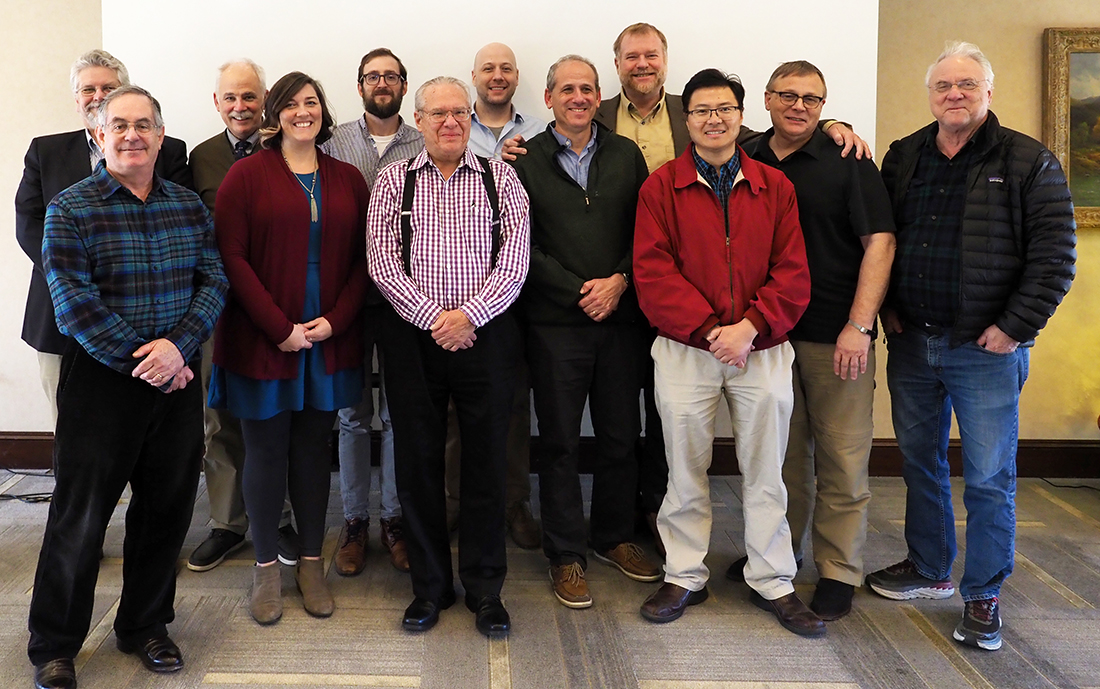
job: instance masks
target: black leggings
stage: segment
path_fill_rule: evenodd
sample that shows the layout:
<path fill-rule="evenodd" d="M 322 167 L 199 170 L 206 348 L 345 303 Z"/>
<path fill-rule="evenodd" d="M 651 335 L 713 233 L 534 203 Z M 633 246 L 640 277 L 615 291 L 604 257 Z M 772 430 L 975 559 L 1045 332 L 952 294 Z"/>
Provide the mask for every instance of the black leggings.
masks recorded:
<path fill-rule="evenodd" d="M 321 554 L 330 488 L 330 464 L 327 443 L 335 422 L 337 411 L 321 411 L 308 408 L 295 412 L 285 411 L 265 420 L 241 420 L 245 451 L 242 487 L 247 514 L 250 522 L 257 563 L 273 562 L 277 556 L 278 529 L 284 498 L 288 491 L 299 533 L 301 557 L 317 557 Z"/>

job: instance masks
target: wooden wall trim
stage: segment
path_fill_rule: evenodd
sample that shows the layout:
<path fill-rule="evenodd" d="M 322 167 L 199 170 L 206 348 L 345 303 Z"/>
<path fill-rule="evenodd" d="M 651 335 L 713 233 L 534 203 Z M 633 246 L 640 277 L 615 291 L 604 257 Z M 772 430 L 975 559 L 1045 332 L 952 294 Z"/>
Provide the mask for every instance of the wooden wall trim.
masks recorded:
<path fill-rule="evenodd" d="M 1027 439 L 1020 441 L 1017 458 L 1017 472 L 1020 477 L 1072 478 L 1100 478 L 1100 440 Z M 0 432 L 0 468 L 25 469 L 49 469 L 52 465 L 52 432 Z M 890 437 L 874 440 L 870 461 L 870 475 L 875 476 L 901 476 L 902 457 L 895 440 Z M 733 438 L 718 438 L 715 442 L 714 456 L 710 474 L 715 475 L 738 475 Z M 581 440 L 581 470 L 589 466 L 596 450 L 594 439 L 587 436 Z M 949 445 L 949 459 L 954 477 L 961 474 L 961 453 L 959 440 L 952 440 Z M 543 454 L 538 438 L 534 437 L 531 445 L 532 471 L 536 471 Z M 373 434 L 374 457 L 378 456 L 378 431 Z"/>

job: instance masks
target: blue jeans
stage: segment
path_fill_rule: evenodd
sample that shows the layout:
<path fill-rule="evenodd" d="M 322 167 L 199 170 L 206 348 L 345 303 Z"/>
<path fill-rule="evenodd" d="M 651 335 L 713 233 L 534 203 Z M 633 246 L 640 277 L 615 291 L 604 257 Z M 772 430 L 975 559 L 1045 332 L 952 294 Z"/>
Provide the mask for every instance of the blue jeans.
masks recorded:
<path fill-rule="evenodd" d="M 949 347 L 950 331 L 932 336 L 907 324 L 905 332 L 888 335 L 887 373 L 895 432 L 904 459 L 903 474 L 907 489 L 905 532 L 909 556 L 922 576 L 936 580 L 949 579 L 957 551 L 947 455 L 952 409 L 957 417 L 962 445 L 964 488 L 963 501 L 967 511 L 965 570 L 959 589 L 964 602 L 998 597 L 1001 584 L 1012 573 L 1014 558 L 1016 465 L 1019 395 L 1028 373 L 1029 349 L 1020 347 L 1010 355 L 991 353 L 972 341 L 953 349 Z"/>
<path fill-rule="evenodd" d="M 369 496 L 371 484 L 371 423 L 374 411 L 373 398 L 367 375 L 368 386 L 363 395 L 363 400 L 358 406 L 342 409 L 338 413 L 339 423 L 338 446 L 340 462 L 340 480 L 345 520 L 360 519 L 366 521 L 369 515 Z M 394 465 L 393 433 L 385 389 L 384 376 L 380 376 L 378 415 L 382 425 L 379 486 L 381 494 L 381 518 L 390 519 L 401 516 L 401 508 L 397 495 Z M 384 364 L 379 350 L 379 363 L 380 375 Z M 368 354 L 368 371 L 370 370 L 372 355 Z"/>

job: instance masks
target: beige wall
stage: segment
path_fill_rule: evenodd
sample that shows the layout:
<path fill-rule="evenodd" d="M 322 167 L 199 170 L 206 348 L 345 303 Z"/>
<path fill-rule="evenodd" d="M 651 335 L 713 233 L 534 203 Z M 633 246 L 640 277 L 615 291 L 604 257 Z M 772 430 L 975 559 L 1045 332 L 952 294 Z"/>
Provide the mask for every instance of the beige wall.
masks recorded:
<path fill-rule="evenodd" d="M 1093 0 L 1008 0 L 965 4 L 947 0 L 880 0 L 879 59 L 877 134 L 880 160 L 890 142 L 930 122 L 922 79 L 926 68 L 947 39 L 961 38 L 978 43 L 990 57 L 997 75 L 993 107 L 1004 124 L 1038 138 L 1041 124 L 1042 29 L 1052 26 L 1100 26 L 1100 4 Z M 42 430 L 46 413 L 32 350 L 18 339 L 30 263 L 15 243 L 11 202 L 22 171 L 22 157 L 31 136 L 79 127 L 67 86 L 68 68 L 73 56 L 102 42 L 99 0 L 39 0 L 33 3 L 9 3 L 0 30 L 0 54 L 5 64 L 15 65 L 16 82 L 10 91 L 22 99 L 25 122 L 13 130 L 16 135 L 0 139 L 0 197 L 8 210 L 0 214 L 0 294 L 0 320 L 9 325 L 0 331 L 0 349 L 4 363 L 0 373 L 0 430 Z M 1096 418 L 1100 410 L 1100 365 L 1096 365 L 1100 327 L 1093 315 L 1100 291 L 1100 230 L 1083 230 L 1079 242 L 1078 277 L 1066 301 L 1037 342 L 1021 411 L 1021 438 L 1097 438 Z M 884 374 L 880 370 L 876 417 L 876 436 L 892 437 Z"/>
<path fill-rule="evenodd" d="M 31 138 L 38 135 L 72 130 L 80 127 L 69 85 L 69 68 L 75 56 L 102 43 L 100 0 L 36 0 L 5 3 L 0 30 L 0 63 L 11 66 L 9 73 L 16 81 L 8 87 L 9 105 L 15 106 L 15 125 L 0 142 L 0 252 L 0 322 L 5 324 L 0 332 L 0 431 L 27 431 L 46 430 L 48 415 L 46 399 L 38 381 L 37 361 L 33 350 L 19 339 L 31 264 L 15 240 L 13 202 L 23 168 L 22 160 Z"/>
<path fill-rule="evenodd" d="M 877 136 L 879 161 L 891 142 L 931 122 L 923 80 L 927 68 L 947 40 L 960 39 L 977 43 L 991 60 L 996 76 L 992 107 L 1003 125 L 1041 139 L 1042 95 L 1042 31 L 1048 27 L 1100 27 L 1100 3 L 1095 0 L 1009 0 L 963 3 L 952 0 L 880 0 Z M 1077 275 L 1072 289 L 1048 326 L 1042 332 L 1032 353 L 1030 376 L 1021 401 L 1021 438 L 1052 438 L 1097 439 L 1097 416 L 1100 412 L 1100 367 L 1096 360 L 1100 347 L 1100 324 L 1094 316 L 1100 293 L 1100 229 L 1082 229 L 1079 234 Z M 876 437 L 890 436 L 889 405 L 884 376 L 880 370 L 876 414 Z"/>

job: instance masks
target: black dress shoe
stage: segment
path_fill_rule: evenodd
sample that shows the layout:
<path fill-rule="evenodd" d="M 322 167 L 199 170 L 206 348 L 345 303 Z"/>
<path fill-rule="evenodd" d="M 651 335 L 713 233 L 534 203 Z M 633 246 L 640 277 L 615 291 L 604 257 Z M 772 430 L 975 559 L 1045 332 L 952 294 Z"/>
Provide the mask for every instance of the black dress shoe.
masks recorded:
<path fill-rule="evenodd" d="M 854 586 L 829 578 L 820 578 L 810 605 L 810 609 L 825 621 L 836 621 L 851 612 L 854 593 Z"/>
<path fill-rule="evenodd" d="M 826 629 L 824 622 L 800 600 L 795 592 L 774 600 L 767 600 L 754 590 L 751 594 L 752 603 L 763 610 L 774 614 L 781 625 L 789 631 L 804 637 L 819 637 L 825 635 Z"/>
<path fill-rule="evenodd" d="M 437 601 L 433 601 L 420 597 L 416 597 L 405 610 L 402 622 L 403 628 L 408 631 L 418 632 L 430 630 L 439 620 L 439 612 L 452 606 L 456 600 L 453 590 Z"/>
<path fill-rule="evenodd" d="M 465 602 L 467 608 L 476 615 L 475 624 L 479 632 L 489 637 L 497 637 L 507 635 L 510 629 L 510 617 L 499 596 L 495 594 L 488 594 L 479 598 L 466 593 Z"/>
<path fill-rule="evenodd" d="M 184 663 L 181 651 L 167 635 L 163 635 L 136 642 L 126 641 L 116 637 L 117 648 L 124 653 L 137 655 L 143 664 L 148 670 L 159 673 L 165 673 L 178 671 L 183 667 Z"/>
<path fill-rule="evenodd" d="M 656 591 L 648 597 L 642 605 L 640 611 L 642 616 L 649 621 L 657 623 L 671 622 L 681 617 L 686 607 L 704 602 L 709 596 L 709 590 L 705 587 L 698 591 L 692 591 L 678 585 L 666 582 Z"/>
<path fill-rule="evenodd" d="M 76 689 L 77 685 L 73 660 L 68 658 L 58 658 L 35 666 L 34 680 L 36 689 Z"/>

